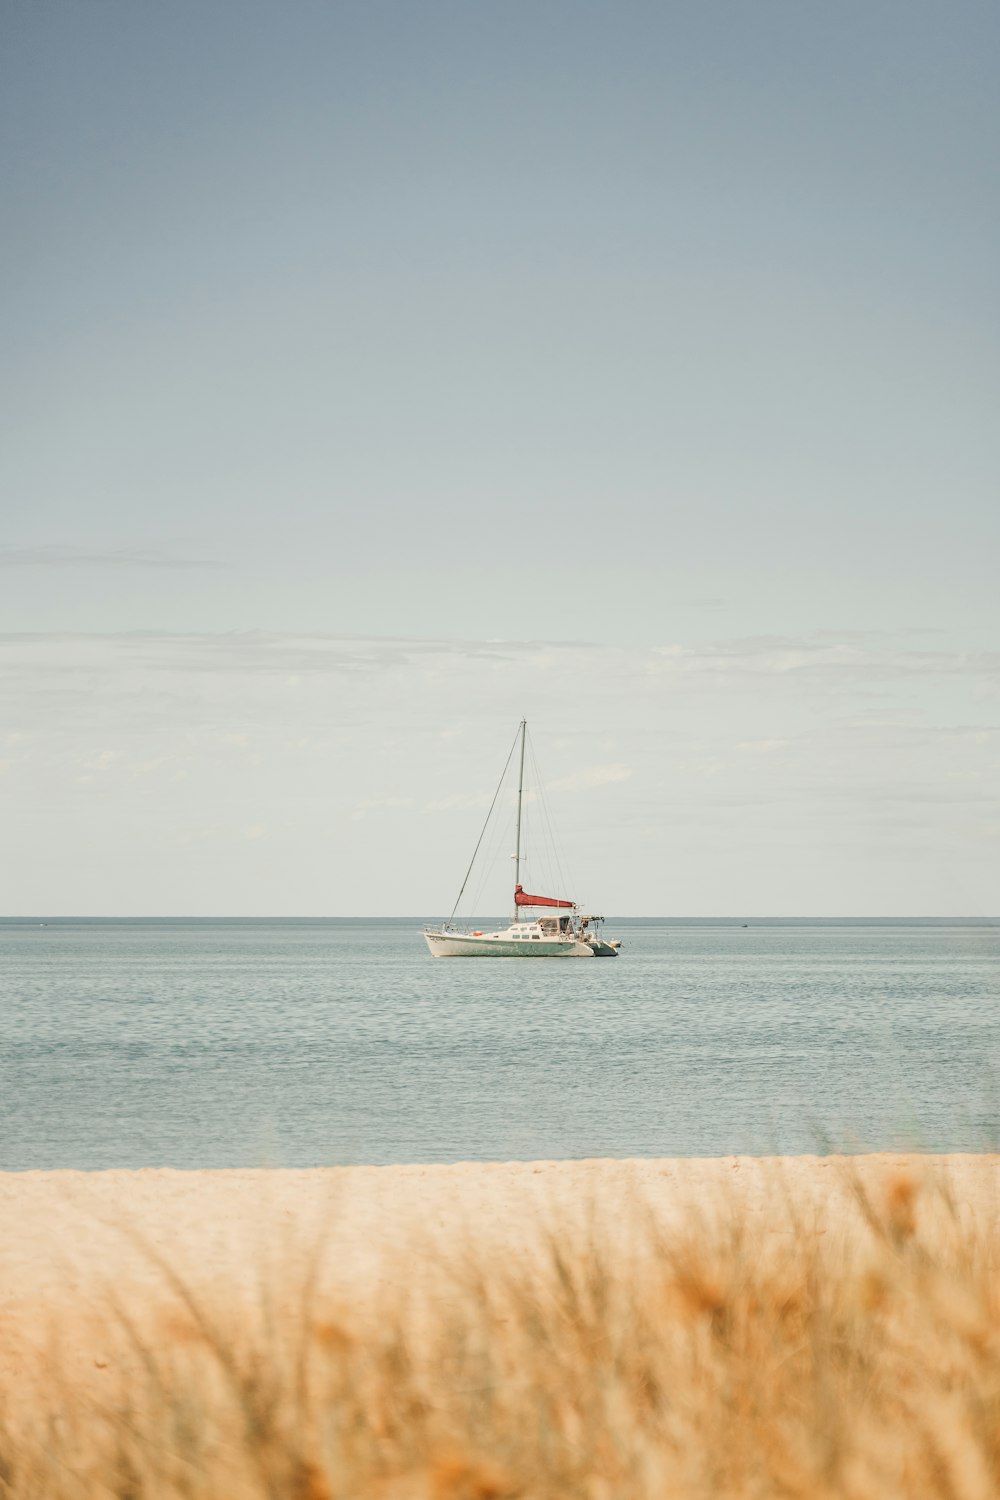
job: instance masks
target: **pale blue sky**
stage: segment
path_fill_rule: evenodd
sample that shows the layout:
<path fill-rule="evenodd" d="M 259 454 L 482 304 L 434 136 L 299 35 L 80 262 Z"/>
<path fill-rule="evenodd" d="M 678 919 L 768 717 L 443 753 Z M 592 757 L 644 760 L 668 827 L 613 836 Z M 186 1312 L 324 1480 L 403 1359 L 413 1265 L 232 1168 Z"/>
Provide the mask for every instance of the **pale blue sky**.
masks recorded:
<path fill-rule="evenodd" d="M 707 913 L 741 908 L 751 868 L 757 911 L 992 912 L 1000 905 L 996 768 L 1000 429 L 997 419 L 1000 111 L 995 98 L 1000 15 L 991 4 L 215 4 L 47 3 L 0 7 L 3 339 L 0 343 L 0 629 L 11 674 L 4 787 L 22 864 L 0 906 L 21 910 L 434 911 L 446 906 L 476 814 L 458 807 L 427 814 L 441 869 L 417 865 L 417 810 L 442 801 L 441 766 L 464 794 L 489 781 L 520 712 L 530 710 L 550 773 L 599 777 L 566 817 L 587 820 L 610 868 L 589 878 L 590 896 L 608 909 Z M 205 830 L 195 879 L 189 849 L 143 840 L 125 765 L 153 762 L 169 741 L 187 769 L 152 799 L 168 826 Z M 483 641 L 580 642 L 569 685 L 541 644 L 496 666 Z M 309 707 L 279 686 L 278 652 L 309 653 Z M 902 797 L 913 847 L 877 830 L 892 797 Z M 651 889 L 679 844 L 696 877 Z M 325 747 L 305 781 L 291 743 L 312 737 Z M 130 631 L 160 642 L 137 676 Z M 833 858 L 829 839 L 853 819 L 865 832 Z M 338 823 L 326 787 L 357 786 Z M 240 842 L 247 827 L 261 856 L 251 879 Z M 228 720 L 207 725 L 207 685 Z M 399 877 L 390 897 L 375 872 L 389 862 Z M 755 826 L 785 827 L 780 853 Z M 443 762 L 435 733 L 461 749 Z"/>

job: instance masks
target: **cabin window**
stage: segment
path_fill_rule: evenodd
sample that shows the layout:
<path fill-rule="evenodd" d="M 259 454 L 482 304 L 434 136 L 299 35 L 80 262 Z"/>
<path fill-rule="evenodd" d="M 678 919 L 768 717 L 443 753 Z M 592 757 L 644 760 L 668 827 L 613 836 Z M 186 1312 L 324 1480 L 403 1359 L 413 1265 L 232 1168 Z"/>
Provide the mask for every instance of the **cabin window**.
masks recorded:
<path fill-rule="evenodd" d="M 535 940 L 540 940 L 540 934 L 532 934 L 532 939 Z"/>

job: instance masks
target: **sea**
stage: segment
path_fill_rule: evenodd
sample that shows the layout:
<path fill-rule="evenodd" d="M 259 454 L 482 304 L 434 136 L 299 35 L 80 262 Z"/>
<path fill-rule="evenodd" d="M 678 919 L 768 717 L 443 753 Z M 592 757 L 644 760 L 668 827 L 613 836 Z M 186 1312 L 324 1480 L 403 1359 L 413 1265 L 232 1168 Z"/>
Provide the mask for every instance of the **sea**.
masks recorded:
<path fill-rule="evenodd" d="M 432 960 L 417 918 L 320 920 L 96 920 L 39 918 L 0 921 L 0 1169 L 237 1168 L 603 1157 L 702 1156 L 898 1149 L 956 1151 L 996 1149 L 1000 1129 L 1000 924 L 984 921 L 608 920 L 606 933 L 623 941 L 620 958 L 590 961 Z"/>

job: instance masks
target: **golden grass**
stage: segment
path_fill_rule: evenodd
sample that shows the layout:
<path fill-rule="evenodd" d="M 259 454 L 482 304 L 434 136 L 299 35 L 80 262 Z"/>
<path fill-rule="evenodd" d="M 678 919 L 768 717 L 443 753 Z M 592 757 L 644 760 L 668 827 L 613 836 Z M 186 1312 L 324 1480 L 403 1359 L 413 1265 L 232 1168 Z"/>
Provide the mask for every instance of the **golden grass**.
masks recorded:
<path fill-rule="evenodd" d="M 596 1208 L 587 1233 L 567 1243 L 551 1224 L 518 1253 L 489 1249 L 474 1236 L 438 1261 L 435 1277 L 356 1306 L 318 1286 L 315 1255 L 287 1284 L 274 1272 L 254 1304 L 201 1291 L 163 1262 L 161 1302 L 137 1307 L 113 1296 L 108 1310 L 114 1351 L 85 1377 L 53 1353 L 39 1384 L 7 1381 L 0 1420 L 0 1495 L 15 1500 L 399 1500 L 807 1500 L 995 1500 L 1000 1491 L 1000 1235 L 967 1215 L 944 1178 L 897 1169 L 867 1188 L 847 1167 L 855 1220 L 796 1202 L 777 1174 L 765 1213 L 751 1214 L 738 1197 L 700 1207 L 669 1231 L 637 1202 L 628 1224 L 603 1224 Z"/>

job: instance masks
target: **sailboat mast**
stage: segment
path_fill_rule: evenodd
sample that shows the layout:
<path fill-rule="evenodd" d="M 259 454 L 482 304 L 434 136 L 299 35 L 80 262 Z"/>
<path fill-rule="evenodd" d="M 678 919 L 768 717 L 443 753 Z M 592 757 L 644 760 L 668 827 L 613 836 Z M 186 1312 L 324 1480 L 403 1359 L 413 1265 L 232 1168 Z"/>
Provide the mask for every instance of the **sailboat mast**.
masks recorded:
<path fill-rule="evenodd" d="M 520 885 L 521 837 L 522 807 L 525 751 L 526 719 L 521 720 L 521 741 L 518 786 L 515 858 L 515 886 Z M 515 901 L 514 917 L 517 921 L 517 906 Z"/>

